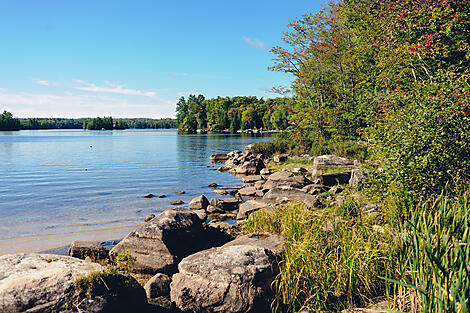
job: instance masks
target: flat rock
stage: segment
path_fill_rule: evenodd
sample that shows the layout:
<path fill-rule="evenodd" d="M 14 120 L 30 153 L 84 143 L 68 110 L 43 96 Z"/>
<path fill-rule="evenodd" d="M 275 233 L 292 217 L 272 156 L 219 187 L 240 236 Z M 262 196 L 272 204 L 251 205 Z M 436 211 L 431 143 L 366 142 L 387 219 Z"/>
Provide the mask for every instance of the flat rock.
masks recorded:
<path fill-rule="evenodd" d="M 246 186 L 248 187 L 243 188 L 238 191 L 241 196 L 244 197 L 254 197 L 256 194 L 257 189 L 256 188 L 251 186 Z"/>
<path fill-rule="evenodd" d="M 176 269 L 177 263 L 183 258 L 197 251 L 208 248 L 203 222 L 197 214 L 185 208 L 174 208 L 163 211 L 153 219 L 129 234 L 111 250 L 110 256 L 120 252 L 129 252 L 135 259 L 132 270 L 139 273 L 154 274 L 159 273 L 172 274 Z"/>
<path fill-rule="evenodd" d="M 73 241 L 68 251 L 68 255 L 80 259 L 84 259 L 88 257 L 94 262 L 108 259 L 108 255 L 109 251 L 99 243 L 90 241 Z"/>
<path fill-rule="evenodd" d="M 66 256 L 47 254 L 9 254 L 0 256 L 0 312 L 4 313 L 23 312 L 62 312 L 66 308 L 77 308 L 77 311 L 86 312 L 141 312 L 147 304 L 143 288 L 131 277 L 120 274 L 106 275 L 95 274 L 106 269 L 97 263 L 92 263 Z M 80 280 L 85 277 L 97 277 L 94 279 Z M 81 290 L 91 290 L 85 294 Z"/>
<path fill-rule="evenodd" d="M 254 183 L 258 181 L 264 181 L 263 177 L 260 175 L 250 175 L 242 178 L 242 182 L 245 183 Z"/>
<path fill-rule="evenodd" d="M 144 194 L 144 198 L 153 198 L 154 196 L 154 194 L 150 193 L 145 195 Z"/>
<path fill-rule="evenodd" d="M 228 192 L 226 190 L 222 189 L 215 189 L 214 188 L 213 193 L 220 196 L 224 196 L 228 194 Z"/>
<path fill-rule="evenodd" d="M 257 232 L 243 235 L 238 237 L 234 240 L 231 241 L 225 244 L 224 247 L 231 246 L 250 245 L 265 248 L 270 250 L 274 253 L 277 258 L 280 258 L 284 247 L 285 239 L 281 236 L 277 235 L 267 232 Z"/>
<path fill-rule="evenodd" d="M 327 167 L 353 167 L 354 165 L 354 161 L 352 160 L 334 155 L 322 155 L 314 158 L 314 167 L 318 169 L 319 169 Z"/>
<path fill-rule="evenodd" d="M 308 194 L 298 189 L 292 188 L 275 188 L 270 190 L 264 195 L 263 199 L 277 202 L 294 201 L 298 201 L 303 203 L 310 208 L 314 208 L 321 207 L 322 205 L 321 197 L 313 195 Z"/>
<path fill-rule="evenodd" d="M 177 200 L 170 203 L 173 205 L 179 205 L 184 204 L 184 201 L 180 200 Z"/>
<path fill-rule="evenodd" d="M 247 218 L 250 213 L 257 211 L 261 209 L 270 210 L 272 207 L 272 201 L 260 199 L 255 199 L 257 200 L 250 200 L 240 205 L 237 216 L 237 220 L 239 220 Z"/>
<path fill-rule="evenodd" d="M 281 187 L 285 187 L 302 188 L 307 185 L 313 183 L 304 176 L 295 176 L 290 172 L 281 171 L 270 175 L 262 188 L 269 189 L 277 188 Z"/>

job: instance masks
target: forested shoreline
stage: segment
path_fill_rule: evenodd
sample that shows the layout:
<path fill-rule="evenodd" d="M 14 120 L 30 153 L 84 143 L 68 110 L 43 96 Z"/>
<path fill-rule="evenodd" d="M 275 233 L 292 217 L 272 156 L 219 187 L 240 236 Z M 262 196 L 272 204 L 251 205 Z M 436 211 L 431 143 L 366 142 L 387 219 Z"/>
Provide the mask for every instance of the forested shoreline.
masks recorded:
<path fill-rule="evenodd" d="M 55 129 L 80 129 L 95 130 L 130 129 L 167 129 L 176 128 L 176 120 L 169 118 L 156 119 L 146 118 L 123 118 L 113 119 L 112 117 L 82 118 L 15 118 L 10 112 L 4 111 L 2 115 L 0 115 L 0 130 L 5 131 Z"/>
<path fill-rule="evenodd" d="M 240 130 L 254 129 L 273 130 L 285 130 L 289 125 L 287 116 L 289 108 L 292 104 L 292 99 L 286 97 L 263 100 L 265 99 L 252 96 L 224 97 L 219 97 L 211 99 L 207 99 L 202 95 L 189 95 L 187 100 L 183 97 L 180 98 L 176 107 L 177 116 L 176 121 L 178 129 L 189 132 L 196 132 L 197 130 L 208 131 L 225 131 L 234 133 Z"/>

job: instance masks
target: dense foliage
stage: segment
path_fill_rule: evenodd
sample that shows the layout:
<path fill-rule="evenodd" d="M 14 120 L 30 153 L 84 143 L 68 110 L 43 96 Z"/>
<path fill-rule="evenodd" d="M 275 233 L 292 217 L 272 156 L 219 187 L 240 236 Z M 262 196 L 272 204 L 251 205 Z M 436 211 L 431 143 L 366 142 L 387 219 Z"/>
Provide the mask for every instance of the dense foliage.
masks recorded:
<path fill-rule="evenodd" d="M 13 117 L 13 116 L 10 112 L 4 111 L 0 116 L 0 131 L 15 131 L 20 129 L 20 123 L 19 119 Z"/>
<path fill-rule="evenodd" d="M 280 98 L 263 100 L 256 97 L 233 97 L 206 99 L 201 95 L 190 95 L 187 100 L 182 96 L 178 102 L 176 107 L 177 115 L 177 125 L 180 130 L 191 132 L 198 130 L 221 131 L 228 131 L 235 132 L 239 130 L 253 129 L 276 130 L 285 130 L 288 126 L 288 108 L 291 104 L 291 99 L 285 98 Z"/>
<path fill-rule="evenodd" d="M 289 24 L 290 30 L 284 37 L 285 47 L 276 47 L 271 50 L 276 56 L 274 66 L 270 69 L 293 74 L 294 103 L 289 119 L 294 128 L 290 138 L 306 152 L 317 152 L 319 147 L 328 146 L 333 143 L 352 140 L 371 142 L 373 156 L 378 160 L 384 175 L 382 182 L 390 195 L 396 193 L 396 189 L 410 191 L 418 200 L 432 194 L 438 194 L 445 185 L 450 190 L 469 182 L 470 137 L 469 118 L 470 10 L 469 0 L 422 0 L 408 1 L 386 0 L 345 0 L 333 3 L 316 14 L 307 14 Z"/>

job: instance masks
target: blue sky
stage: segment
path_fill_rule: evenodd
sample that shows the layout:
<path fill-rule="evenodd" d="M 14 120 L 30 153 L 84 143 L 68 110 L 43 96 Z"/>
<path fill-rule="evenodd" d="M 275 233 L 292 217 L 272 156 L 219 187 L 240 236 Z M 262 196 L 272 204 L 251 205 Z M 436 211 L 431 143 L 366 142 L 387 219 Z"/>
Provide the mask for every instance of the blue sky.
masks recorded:
<path fill-rule="evenodd" d="M 19 117 L 88 117 L 108 115 L 115 117 L 173 117 L 177 98 L 193 93 L 202 94 L 209 98 L 221 96 L 253 95 L 266 98 L 277 96 L 268 91 L 273 86 L 289 84 L 290 78 L 285 74 L 266 71 L 274 56 L 269 52 L 270 47 L 281 44 L 282 32 L 287 30 L 286 24 L 304 13 L 317 11 L 324 2 L 319 0 L 307 1 L 244 1 L 99 1 L 0 0 L 0 110 L 7 110 Z"/>

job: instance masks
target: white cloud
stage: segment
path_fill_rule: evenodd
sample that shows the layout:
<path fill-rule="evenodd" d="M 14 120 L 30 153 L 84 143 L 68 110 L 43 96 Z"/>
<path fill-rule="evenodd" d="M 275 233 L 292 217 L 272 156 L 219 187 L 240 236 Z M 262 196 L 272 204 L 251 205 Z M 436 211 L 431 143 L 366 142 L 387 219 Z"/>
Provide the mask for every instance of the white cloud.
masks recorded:
<path fill-rule="evenodd" d="M 58 94 L 30 93 L 26 92 L 12 93 L 0 88 L 0 103 L 4 109 L 19 117 L 76 117 L 89 117 L 102 116 L 125 117 L 147 117 L 151 118 L 174 117 L 177 99 L 166 99 L 158 97 L 142 97 L 140 101 L 121 96 L 116 96 L 112 94 L 88 94 L 69 92 Z"/>
<path fill-rule="evenodd" d="M 73 88 L 75 89 L 85 91 L 104 93 L 112 93 L 126 95 L 142 96 L 149 97 L 153 98 L 157 96 L 157 93 L 153 91 L 144 91 L 136 89 L 128 89 L 123 87 L 125 86 L 112 83 L 113 82 L 105 81 L 104 84 L 106 86 L 98 86 L 92 83 L 89 83 L 78 79 L 74 79 L 74 83 L 75 82 L 81 85 Z"/>
<path fill-rule="evenodd" d="M 52 85 L 51 82 L 44 80 L 43 80 L 36 78 L 32 78 L 32 80 L 36 82 L 39 85 L 45 86 L 49 86 Z"/>
<path fill-rule="evenodd" d="M 248 44 L 254 48 L 262 50 L 266 50 L 267 48 L 266 44 L 262 41 L 256 38 L 244 37 L 243 36 L 243 41 Z"/>

